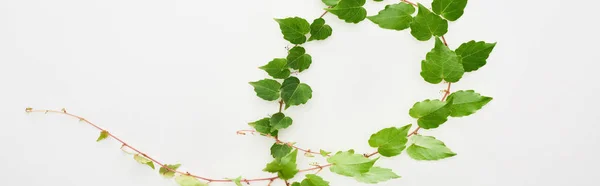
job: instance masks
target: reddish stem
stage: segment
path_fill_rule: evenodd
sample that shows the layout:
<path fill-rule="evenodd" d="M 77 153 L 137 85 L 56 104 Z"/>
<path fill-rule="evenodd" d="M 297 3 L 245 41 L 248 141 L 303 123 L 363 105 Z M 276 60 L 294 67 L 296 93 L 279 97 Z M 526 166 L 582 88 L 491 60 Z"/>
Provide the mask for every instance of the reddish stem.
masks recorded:
<path fill-rule="evenodd" d="M 415 3 L 411 2 L 407 0 L 401 0 L 401 1 L 412 5 L 416 7 L 419 6 Z"/>

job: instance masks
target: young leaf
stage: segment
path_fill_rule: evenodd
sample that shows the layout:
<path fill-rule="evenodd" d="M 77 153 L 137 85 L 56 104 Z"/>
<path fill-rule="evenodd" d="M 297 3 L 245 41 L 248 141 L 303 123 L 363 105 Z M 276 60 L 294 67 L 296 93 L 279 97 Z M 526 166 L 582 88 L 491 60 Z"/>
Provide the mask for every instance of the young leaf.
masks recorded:
<path fill-rule="evenodd" d="M 285 103 L 287 108 L 290 106 L 304 104 L 311 98 L 312 98 L 312 89 L 307 84 L 301 83 L 300 82 L 298 78 L 292 76 L 284 80 L 282 84 L 281 91 L 281 96 Z"/>
<path fill-rule="evenodd" d="M 456 154 L 446 147 L 444 143 L 438 140 L 433 137 L 429 136 L 414 135 L 411 139 L 412 143 L 407 149 L 407 154 L 412 158 L 416 160 L 437 160 L 455 156 Z"/>
<path fill-rule="evenodd" d="M 289 50 L 289 53 L 287 57 L 288 65 L 290 68 L 298 70 L 301 72 L 309 68 L 312 62 L 312 57 L 308 54 L 306 54 L 306 52 L 304 48 L 299 46 L 296 46 Z"/>
<path fill-rule="evenodd" d="M 298 172 L 297 166 L 296 164 L 297 150 L 295 150 L 281 158 L 275 159 L 264 168 L 263 171 L 274 173 L 278 173 L 278 177 L 284 180 L 288 180 L 294 177 Z"/>
<path fill-rule="evenodd" d="M 483 96 L 477 93 L 472 90 L 462 90 L 453 93 L 448 96 L 448 100 L 452 100 L 452 104 L 450 108 L 451 111 L 450 116 L 455 117 L 459 117 L 471 115 L 484 106 L 494 98 Z"/>
<path fill-rule="evenodd" d="M 275 19 L 276 22 L 278 22 L 282 33 L 284 35 L 284 39 L 288 40 L 289 41 L 293 44 L 301 44 L 305 42 L 306 42 L 306 37 L 305 35 L 309 33 L 310 29 L 310 25 L 305 19 L 298 17 L 290 17 L 292 18 L 279 19 Z"/>
<path fill-rule="evenodd" d="M 177 183 L 181 186 L 208 186 L 208 184 L 201 182 L 197 179 L 191 176 L 185 175 L 180 175 L 175 178 L 176 183 Z"/>
<path fill-rule="evenodd" d="M 235 185 L 236 183 L 236 186 L 242 186 L 241 181 L 242 177 L 240 176 L 234 179 L 229 179 L 232 180 Z"/>
<path fill-rule="evenodd" d="M 336 6 L 338 4 L 339 0 L 322 0 L 322 2 L 328 6 Z"/>
<path fill-rule="evenodd" d="M 289 117 L 286 116 L 282 113 L 280 112 L 275 114 L 270 118 L 271 132 L 281 129 L 284 129 L 288 127 L 292 124 L 293 120 Z"/>
<path fill-rule="evenodd" d="M 352 177 L 360 176 L 360 175 L 369 171 L 373 165 L 378 159 L 371 159 L 367 158 L 363 155 L 358 154 L 354 154 L 353 149 L 348 151 L 340 151 L 335 154 L 327 159 L 328 162 L 333 164 L 330 169 L 330 171 L 341 175 Z"/>
<path fill-rule="evenodd" d="M 421 128 L 428 129 L 436 128 L 440 125 L 447 121 L 447 119 L 450 114 L 450 104 L 437 100 L 430 100 L 428 99 L 421 102 L 416 102 L 413 106 L 409 111 L 410 116 L 417 119 L 418 124 Z"/>
<path fill-rule="evenodd" d="M 263 135 L 266 135 L 277 136 L 277 131 L 271 132 L 270 118 L 265 118 L 249 123 L 249 125 L 255 129 L 255 130 Z"/>
<path fill-rule="evenodd" d="M 437 14 L 442 16 L 446 19 L 452 21 L 454 21 L 461 17 L 467 4 L 467 0 L 433 0 L 432 5 L 432 10 Z"/>
<path fill-rule="evenodd" d="M 474 71 L 480 68 L 486 64 L 486 61 L 496 44 L 497 43 L 486 43 L 482 41 L 477 42 L 475 41 L 471 41 L 461 44 L 456 50 L 456 54 L 460 56 L 461 60 L 463 66 L 465 71 L 468 72 Z"/>
<path fill-rule="evenodd" d="M 419 3 L 418 8 L 418 12 L 416 16 L 411 24 L 411 33 L 416 39 L 421 41 L 425 41 L 429 40 L 433 36 L 443 36 L 447 31 L 448 25 L 447 21 L 435 14 L 430 11 L 425 7 Z"/>
<path fill-rule="evenodd" d="M 108 131 L 103 130 L 102 132 L 101 130 L 101 132 L 98 138 L 97 137 L 97 142 L 98 142 L 107 138 L 109 135 Z"/>
<path fill-rule="evenodd" d="M 326 181 L 322 178 L 314 174 L 308 174 L 304 177 L 307 177 L 301 182 L 301 186 L 329 186 L 329 182 Z"/>
<path fill-rule="evenodd" d="M 255 82 L 249 82 L 249 84 L 253 86 L 257 96 L 263 99 L 268 101 L 272 101 L 278 99 L 280 96 L 280 92 L 281 84 L 275 80 L 269 79 L 265 79 Z"/>
<path fill-rule="evenodd" d="M 354 177 L 358 182 L 373 184 L 383 182 L 392 179 L 401 178 L 390 169 L 378 167 L 373 166 L 369 171 L 358 176 Z"/>
<path fill-rule="evenodd" d="M 152 168 L 153 169 L 155 169 L 153 162 L 145 157 L 139 154 L 135 154 L 134 157 L 134 161 L 135 159 L 138 163 L 145 164 Z"/>
<path fill-rule="evenodd" d="M 413 126 L 410 124 L 403 127 L 399 128 L 392 127 L 383 129 L 376 133 L 371 136 L 368 142 L 370 146 L 378 148 L 378 152 L 383 156 L 388 157 L 392 157 L 400 154 L 404 150 L 406 146 L 408 130 Z"/>
<path fill-rule="evenodd" d="M 409 28 L 410 24 L 413 20 L 412 14 L 415 12 L 415 8 L 411 5 L 406 3 L 400 3 L 396 4 L 387 5 L 384 10 L 381 10 L 377 15 L 368 17 L 369 20 L 378 25 L 382 28 L 388 29 L 399 30 L 403 30 Z"/>
<path fill-rule="evenodd" d="M 330 156 L 328 155 L 332 153 L 321 149 L 320 151 L 320 155 L 324 157 Z"/>
<path fill-rule="evenodd" d="M 435 47 L 431 51 L 426 54 L 426 60 L 422 60 L 421 66 L 422 70 L 420 74 L 424 79 L 426 81 L 430 83 L 435 84 L 440 83 L 443 79 L 447 82 L 455 82 L 459 81 L 462 77 L 464 73 L 463 65 L 461 64 L 460 59 L 456 53 L 443 44 L 439 38 L 436 39 Z"/>
<path fill-rule="evenodd" d="M 316 18 L 310 26 L 310 33 L 311 35 L 308 41 L 317 40 L 323 40 L 329 37 L 332 33 L 332 28 L 328 25 L 325 24 L 325 20 L 322 18 L 318 18 L 317 20 Z"/>
<path fill-rule="evenodd" d="M 290 76 L 290 71 L 288 68 L 287 64 L 287 60 L 284 58 L 275 58 L 266 65 L 259 67 L 260 69 L 265 70 L 268 74 L 274 78 L 279 79 L 284 79 Z"/>
<path fill-rule="evenodd" d="M 278 159 L 276 158 L 281 158 L 290 153 L 292 149 L 293 148 L 285 144 L 280 144 L 274 143 L 271 147 L 270 149 L 272 157 Z"/>
<path fill-rule="evenodd" d="M 164 166 L 159 169 L 159 174 L 166 178 L 173 178 L 175 174 L 175 172 L 170 170 L 164 167 L 167 167 L 173 170 L 177 170 L 181 165 L 182 164 L 176 164 L 172 165 L 166 164 Z"/>
<path fill-rule="evenodd" d="M 367 14 L 366 9 L 362 7 L 365 4 L 366 0 L 340 0 L 336 6 L 331 8 L 327 8 L 324 10 L 326 10 L 333 14 L 339 16 L 337 17 L 341 19 L 346 21 L 344 22 L 353 23 L 357 23 L 365 19 Z"/>

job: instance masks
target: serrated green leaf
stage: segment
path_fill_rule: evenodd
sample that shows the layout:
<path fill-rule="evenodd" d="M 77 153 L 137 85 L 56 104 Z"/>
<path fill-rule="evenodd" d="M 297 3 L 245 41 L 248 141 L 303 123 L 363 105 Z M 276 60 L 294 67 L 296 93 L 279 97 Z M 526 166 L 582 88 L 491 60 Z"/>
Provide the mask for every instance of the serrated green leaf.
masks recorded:
<path fill-rule="evenodd" d="M 136 160 L 139 163 L 147 165 L 153 169 L 155 169 L 153 162 L 147 158 L 139 154 L 135 154 L 133 157 L 135 161 Z"/>
<path fill-rule="evenodd" d="M 366 8 L 361 7 L 365 4 L 366 0 L 340 0 L 336 6 L 331 8 L 326 8 L 326 10 L 333 14 L 338 16 L 338 17 L 346 22 L 351 23 L 357 23 L 365 19 L 367 14 Z"/>
<path fill-rule="evenodd" d="M 376 133 L 371 136 L 368 142 L 371 147 L 378 148 L 378 152 L 383 156 L 388 157 L 392 157 L 398 155 L 405 149 L 407 140 L 407 136 L 408 132 L 412 125 L 410 124 L 400 128 L 392 127 L 383 129 Z"/>
<path fill-rule="evenodd" d="M 452 100 L 452 104 L 450 107 L 451 112 L 449 116 L 455 117 L 459 117 L 471 115 L 484 106 L 494 98 L 482 96 L 478 93 L 472 90 L 462 90 L 453 93 L 448 96 L 448 100 Z"/>
<path fill-rule="evenodd" d="M 371 159 L 367 158 L 363 155 L 358 154 L 354 154 L 353 149 L 348 151 L 340 151 L 335 154 L 327 159 L 328 162 L 334 164 L 330 167 L 330 171 L 342 175 L 352 177 L 358 176 L 369 171 L 373 165 L 378 159 Z"/>
<path fill-rule="evenodd" d="M 275 58 L 266 65 L 259 67 L 260 69 L 265 70 L 268 74 L 274 78 L 279 79 L 284 79 L 290 76 L 290 69 L 289 71 L 287 60 L 284 58 Z"/>
<path fill-rule="evenodd" d="M 322 2 L 328 6 L 336 6 L 338 4 L 339 0 L 322 0 Z"/>
<path fill-rule="evenodd" d="M 301 44 L 306 42 L 306 37 L 305 35 L 309 33 L 310 29 L 310 25 L 305 19 L 298 17 L 289 17 L 291 18 L 279 19 L 275 19 L 276 22 L 278 22 L 282 33 L 284 35 L 284 39 L 288 40 L 289 41 L 293 44 Z"/>
<path fill-rule="evenodd" d="M 280 144 L 274 143 L 271 147 L 270 149 L 272 157 L 278 159 L 276 158 L 281 158 L 290 153 L 292 149 L 293 148 L 285 144 Z"/>
<path fill-rule="evenodd" d="M 325 20 L 322 18 L 316 18 L 310 26 L 311 30 L 310 31 L 311 35 L 308 41 L 317 40 L 323 40 L 327 38 L 331 35 L 332 35 L 332 28 L 328 25 L 325 24 Z"/>
<path fill-rule="evenodd" d="M 242 177 L 240 176 L 238 177 L 233 179 L 229 179 L 232 180 L 233 183 L 237 185 L 235 186 L 242 186 L 241 181 Z"/>
<path fill-rule="evenodd" d="M 98 138 L 97 137 L 97 142 L 98 142 L 107 138 L 109 135 L 108 131 L 103 130 L 102 132 L 101 130 L 101 132 Z"/>
<path fill-rule="evenodd" d="M 373 166 L 369 171 L 358 176 L 354 177 L 358 182 L 373 184 L 383 182 L 392 179 L 401 178 L 390 169 L 378 167 Z"/>
<path fill-rule="evenodd" d="M 453 51 L 443 44 L 439 38 L 436 38 L 436 42 L 435 46 L 431 51 L 426 54 L 426 60 L 422 60 L 421 67 L 422 70 L 420 74 L 424 79 L 426 81 L 430 83 L 435 84 L 440 83 L 443 79 L 447 82 L 455 82 L 459 81 L 462 77 L 464 73 L 463 65 L 461 64 L 459 56 Z"/>
<path fill-rule="evenodd" d="M 407 154 L 412 158 L 416 160 L 437 160 L 455 156 L 456 154 L 446 147 L 444 143 L 438 140 L 433 137 L 429 136 L 414 135 L 411 139 L 412 144 L 407 148 Z"/>
<path fill-rule="evenodd" d="M 474 71 L 480 68 L 486 64 L 486 61 L 496 44 L 497 43 L 486 43 L 482 41 L 477 42 L 475 41 L 471 41 L 462 44 L 456 49 L 456 53 L 460 58 L 465 71 L 468 72 Z"/>
<path fill-rule="evenodd" d="M 415 12 L 415 8 L 411 5 L 406 3 L 400 3 L 396 4 L 387 5 L 384 10 L 381 10 L 377 15 L 368 17 L 369 20 L 378 25 L 382 28 L 388 29 L 399 30 L 403 30 L 409 28 L 411 23 L 413 20 L 412 14 Z"/>
<path fill-rule="evenodd" d="M 281 84 L 275 80 L 269 79 L 265 79 L 254 82 L 249 82 L 249 84 L 253 86 L 257 96 L 263 99 L 268 101 L 272 101 L 277 99 L 281 96 L 280 95 Z"/>
<path fill-rule="evenodd" d="M 442 16 L 446 19 L 452 21 L 454 21 L 461 17 L 467 4 L 467 0 L 433 0 L 432 5 L 432 10 L 437 14 Z"/>
<path fill-rule="evenodd" d="M 191 176 L 185 175 L 180 175 L 175 178 L 176 183 L 177 183 L 181 186 L 208 186 L 208 184 L 202 182 L 195 178 Z"/>
<path fill-rule="evenodd" d="M 320 155 L 324 157 L 330 156 L 328 155 L 332 153 L 321 149 L 320 151 Z"/>
<path fill-rule="evenodd" d="M 307 84 L 301 83 L 300 82 L 298 78 L 292 76 L 284 80 L 282 84 L 281 91 L 281 96 L 285 103 L 286 104 L 286 108 L 290 106 L 305 104 L 311 97 L 312 99 L 312 89 Z"/>
<path fill-rule="evenodd" d="M 159 169 L 159 174 L 166 178 L 173 178 L 175 174 L 175 172 L 170 170 L 166 168 L 165 167 L 165 166 L 173 170 L 177 170 L 181 165 L 182 164 L 172 164 L 174 165 L 165 164 L 164 166 Z"/>
<path fill-rule="evenodd" d="M 271 132 L 270 118 L 262 118 L 262 119 L 252 122 L 249 123 L 249 125 L 255 129 L 255 130 L 263 135 L 266 135 L 277 136 L 277 131 Z"/>
<path fill-rule="evenodd" d="M 447 102 L 443 102 L 438 100 L 430 100 L 428 99 L 423 101 L 415 103 L 409 111 L 410 116 L 417 119 L 418 124 L 421 128 L 428 129 L 436 128 L 440 125 L 447 121 L 447 119 L 450 114 L 450 108 L 451 104 L 447 104 Z"/>
<path fill-rule="evenodd" d="M 289 50 L 288 57 L 287 55 L 288 66 L 293 69 L 299 70 L 301 72 L 309 68 L 312 62 L 312 57 L 308 54 L 306 54 L 306 52 L 304 48 L 299 46 L 296 46 Z"/>
<path fill-rule="evenodd" d="M 414 18 L 411 24 L 411 33 L 416 39 L 421 41 L 425 41 L 429 40 L 433 36 L 442 36 L 447 33 L 448 26 L 448 22 L 432 12 L 421 4 L 418 4 L 418 14 Z"/>
<path fill-rule="evenodd" d="M 301 186 L 329 186 L 329 182 L 326 181 L 322 178 L 314 174 L 309 174 L 305 175 L 306 178 L 301 182 Z"/>
<path fill-rule="evenodd" d="M 296 164 L 297 150 L 295 150 L 281 158 L 278 158 L 274 160 L 266 166 L 263 170 L 264 171 L 272 173 L 278 173 L 278 177 L 285 180 L 288 180 L 294 177 L 298 172 L 297 166 Z"/>
<path fill-rule="evenodd" d="M 270 118 L 271 132 L 281 129 L 284 129 L 288 127 L 292 124 L 293 120 L 289 117 L 286 116 L 282 113 L 280 112 L 275 114 Z"/>

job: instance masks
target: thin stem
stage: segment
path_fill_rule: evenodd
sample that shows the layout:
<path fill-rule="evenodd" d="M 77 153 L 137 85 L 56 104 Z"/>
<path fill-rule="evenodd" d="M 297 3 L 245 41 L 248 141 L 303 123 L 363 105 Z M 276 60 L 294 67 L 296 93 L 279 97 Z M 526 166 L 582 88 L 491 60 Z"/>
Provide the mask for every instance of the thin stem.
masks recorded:
<path fill-rule="evenodd" d="M 401 2 L 404 2 L 412 5 L 416 7 L 419 6 L 415 3 L 411 2 L 407 0 L 401 0 Z"/>
<path fill-rule="evenodd" d="M 323 12 L 319 17 L 320 18 L 322 18 L 329 12 L 327 11 Z"/>
<path fill-rule="evenodd" d="M 213 179 L 200 176 L 196 175 L 186 172 L 175 170 L 167 166 L 163 163 L 151 157 L 145 153 L 132 146 L 120 138 L 97 125 L 84 118 L 80 116 L 69 113 L 64 109 L 60 111 L 56 110 L 35 110 L 27 107 L 26 112 L 31 113 L 35 112 L 48 113 L 56 113 L 66 115 L 77 119 L 95 128 L 100 131 L 106 131 L 110 137 L 116 140 L 122 144 L 121 148 L 126 147 L 150 160 L 160 166 L 170 171 L 183 175 L 191 176 L 208 182 L 232 182 L 232 180 L 226 179 Z M 280 178 L 277 176 L 272 177 L 261 178 L 249 179 L 243 179 L 242 181 L 247 183 L 261 181 L 269 181 L 271 182 Z M 300 170 L 298 172 L 305 172 L 315 170 L 319 170 L 324 167 L 328 167 L 333 164 L 326 164 L 328 165 L 319 166 L 315 168 L 311 168 Z"/>
<path fill-rule="evenodd" d="M 282 112 L 282 110 L 284 102 L 282 98 L 279 102 L 279 112 Z"/>
<path fill-rule="evenodd" d="M 289 146 L 300 151 L 307 153 L 316 154 L 320 154 L 320 152 L 315 152 L 309 149 L 299 148 L 301 147 L 296 146 L 289 142 L 286 142 L 282 141 L 276 137 L 268 135 L 266 137 L 272 138 L 273 139 L 279 144 L 284 144 Z M 237 134 L 244 135 L 247 133 L 249 133 L 253 134 L 258 133 L 257 131 L 253 130 L 240 130 L 236 132 Z"/>
<path fill-rule="evenodd" d="M 443 42 L 445 46 L 448 46 L 447 42 L 444 36 L 442 35 L 441 37 Z"/>

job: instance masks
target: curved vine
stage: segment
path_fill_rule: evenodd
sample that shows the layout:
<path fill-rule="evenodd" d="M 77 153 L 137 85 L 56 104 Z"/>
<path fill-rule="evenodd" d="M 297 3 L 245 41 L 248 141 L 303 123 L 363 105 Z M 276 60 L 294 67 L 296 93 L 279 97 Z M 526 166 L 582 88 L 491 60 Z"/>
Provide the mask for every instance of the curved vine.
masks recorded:
<path fill-rule="evenodd" d="M 424 136 L 419 133 L 423 129 L 434 129 L 445 123 L 450 117 L 461 117 L 471 115 L 491 101 L 491 97 L 483 96 L 472 90 L 463 90 L 451 92 L 451 84 L 459 81 L 464 73 L 474 71 L 484 66 L 496 43 L 470 41 L 462 44 L 455 50 L 450 49 L 444 36 L 448 30 L 448 22 L 458 20 L 463 14 L 468 0 L 433 0 L 431 8 L 406 0 L 402 0 L 398 3 L 388 5 L 376 15 L 368 16 L 364 5 L 367 0 L 321 0 L 327 6 L 324 13 L 310 23 L 301 17 L 291 17 L 275 20 L 279 25 L 284 39 L 295 45 L 284 58 L 276 58 L 261 67 L 271 78 L 250 82 L 259 98 L 269 101 L 277 101 L 278 111 L 269 117 L 262 118 L 248 124 L 254 129 L 236 131 L 239 135 L 258 134 L 274 139 L 274 143 L 270 149 L 273 160 L 262 170 L 278 175 L 264 178 L 249 178 L 213 179 L 178 170 L 181 164 L 166 164 L 155 159 L 126 142 L 112 133 L 80 116 L 69 113 L 65 110 L 36 110 L 26 107 L 26 112 L 58 113 L 73 117 L 92 126 L 100 131 L 99 141 L 111 138 L 121 143 L 121 150 L 133 155 L 135 160 L 154 169 L 156 164 L 159 168 L 159 173 L 166 178 L 173 178 L 180 186 L 203 186 L 216 182 L 230 182 L 240 186 L 245 183 L 264 181 L 270 185 L 277 179 L 283 180 L 287 186 L 328 186 L 330 183 L 316 174 L 326 168 L 339 175 L 351 177 L 362 183 L 377 183 L 400 177 L 390 169 L 374 165 L 380 157 L 388 158 L 400 155 L 404 150 L 412 159 L 427 161 L 443 159 L 457 155 L 441 141 L 431 136 Z M 349 23 L 357 23 L 367 19 L 382 28 L 401 31 L 409 28 L 413 37 L 420 41 L 428 41 L 434 38 L 435 42 L 434 48 L 426 54 L 425 59 L 421 61 L 421 75 L 425 81 L 432 84 L 447 83 L 441 99 L 425 100 L 415 103 L 409 111 L 409 115 L 417 120 L 417 125 L 411 132 L 412 124 L 399 127 L 385 128 L 371 135 L 368 144 L 377 150 L 371 153 L 357 154 L 354 150 L 340 151 L 334 154 L 322 149 L 316 151 L 306 148 L 300 148 L 293 143 L 280 140 L 278 132 L 292 125 L 293 119 L 283 113 L 288 108 L 305 104 L 312 98 L 312 88 L 292 75 L 308 70 L 313 60 L 301 44 L 327 39 L 334 31 L 323 18 L 328 12 Z M 312 168 L 298 169 L 296 162 L 298 150 L 308 157 L 321 156 L 327 159 L 328 165 L 311 164 Z M 300 181 L 290 182 L 298 173 L 316 171 L 312 174 L 308 174 Z"/>

